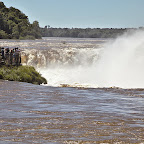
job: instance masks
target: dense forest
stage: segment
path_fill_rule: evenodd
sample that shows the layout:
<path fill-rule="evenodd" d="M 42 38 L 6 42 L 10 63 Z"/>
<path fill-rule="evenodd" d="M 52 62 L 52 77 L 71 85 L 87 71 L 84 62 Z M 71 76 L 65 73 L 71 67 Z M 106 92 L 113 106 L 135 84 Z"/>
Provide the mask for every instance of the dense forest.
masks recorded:
<path fill-rule="evenodd" d="M 31 25 L 30 23 L 27 16 L 18 9 L 17 9 L 13 7 L 7 8 L 2 1 L 1 3 L 0 1 L 0 39 L 37 39 L 41 38 L 41 34 L 39 24 L 37 21 L 34 21 Z"/>
<path fill-rule="evenodd" d="M 84 29 L 80 28 L 54 28 L 47 26 L 43 27 L 45 28 L 41 28 L 41 33 L 43 37 L 66 37 L 83 38 L 113 38 L 117 37 L 117 36 L 122 34 L 126 31 L 128 30 L 126 29 L 121 29 L 123 28 L 118 29 L 114 28 L 101 28 L 103 29 L 97 28 L 88 28 Z"/>
<path fill-rule="evenodd" d="M 126 32 L 130 32 L 140 29 L 140 30 L 144 30 L 144 27 L 134 28 L 84 28 L 86 29 L 78 28 L 55 28 L 48 26 L 43 27 L 45 28 L 41 28 L 41 31 L 42 37 L 65 37 L 82 38 L 116 38 L 116 37 L 121 35 Z"/>
<path fill-rule="evenodd" d="M 41 28 L 39 27 L 39 23 L 38 21 L 34 21 L 31 25 L 30 23 L 27 16 L 18 9 L 17 9 L 13 7 L 7 8 L 2 1 L 1 3 L 0 1 L 0 39 L 39 39 L 42 37 L 64 37 L 83 38 L 114 38 L 118 36 L 131 29 L 123 28 L 79 28 L 55 28 L 48 26 L 43 27 L 45 28 Z M 144 30 L 144 29 L 142 26 L 141 28 Z"/>

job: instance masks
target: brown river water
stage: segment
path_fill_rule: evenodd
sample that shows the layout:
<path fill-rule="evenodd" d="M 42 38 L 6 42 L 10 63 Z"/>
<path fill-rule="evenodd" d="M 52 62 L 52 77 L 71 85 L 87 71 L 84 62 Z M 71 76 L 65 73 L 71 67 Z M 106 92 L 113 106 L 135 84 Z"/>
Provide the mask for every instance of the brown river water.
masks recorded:
<path fill-rule="evenodd" d="M 99 89 L 73 88 L 50 87 L 46 86 L 40 86 L 24 83 L 16 82 L 0 81 L 0 100 L 1 98 L 0 107 L 0 139 L 2 144 L 11 144 L 18 143 L 27 144 L 36 143 L 40 144 L 53 143 L 118 143 L 140 143 L 144 142 L 144 89 L 124 89 L 105 89 L 107 88 Z"/>
<path fill-rule="evenodd" d="M 62 39 L 54 38 L 32 41 L 19 41 L 1 40 L 0 45 L 12 47 L 19 46 L 23 51 L 24 58 L 23 63 L 35 66 L 36 69 L 43 73 L 41 70 L 41 66 L 49 68 L 51 73 L 49 76 L 54 76 L 49 79 L 45 72 L 44 75 L 48 80 L 49 85 L 36 85 L 20 82 L 0 81 L 0 144 L 94 144 L 132 144 L 130 143 L 139 144 L 144 143 L 144 89 L 142 88 L 124 89 L 115 87 L 110 88 L 94 88 L 90 80 L 87 84 L 88 87 L 81 83 L 81 80 L 78 80 L 78 86 L 71 80 L 67 81 L 73 71 L 72 66 L 76 69 L 80 67 L 84 69 L 89 66 L 92 61 L 94 64 L 98 57 L 97 49 L 100 49 L 105 42 L 105 40 L 89 39 L 70 39 L 60 38 Z M 56 72 L 58 68 L 64 71 L 71 66 L 69 74 L 69 77 L 62 77 Z M 86 62 L 84 65 L 78 57 L 81 57 Z M 88 57 L 84 57 L 87 52 Z M 41 60 L 36 62 L 36 58 Z M 61 84 L 65 84 L 62 88 Z M 78 74 L 74 72 L 75 76 Z"/>

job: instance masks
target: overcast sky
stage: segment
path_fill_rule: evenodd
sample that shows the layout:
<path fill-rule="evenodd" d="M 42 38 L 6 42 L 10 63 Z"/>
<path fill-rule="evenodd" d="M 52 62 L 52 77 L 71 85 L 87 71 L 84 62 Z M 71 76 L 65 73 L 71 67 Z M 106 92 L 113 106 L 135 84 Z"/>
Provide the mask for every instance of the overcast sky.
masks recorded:
<path fill-rule="evenodd" d="M 45 25 L 49 25 L 52 27 L 67 27 L 71 28 L 74 27 L 83 28 L 92 27 L 101 28 L 114 27 L 112 28 L 137 27 L 144 26 L 144 0 L 0 0 L 4 2 L 7 7 L 13 6 L 14 7 L 19 9 L 29 17 L 30 22 L 33 22 L 35 20 L 39 21 L 40 26 L 44 27 Z"/>

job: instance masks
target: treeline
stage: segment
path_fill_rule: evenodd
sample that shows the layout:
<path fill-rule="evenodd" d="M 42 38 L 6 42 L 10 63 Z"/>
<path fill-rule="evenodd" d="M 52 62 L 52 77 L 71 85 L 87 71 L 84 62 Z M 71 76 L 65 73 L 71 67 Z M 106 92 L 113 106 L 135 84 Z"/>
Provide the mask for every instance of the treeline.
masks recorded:
<path fill-rule="evenodd" d="M 39 22 L 37 21 L 35 21 L 31 24 L 29 21 L 28 16 L 27 16 L 18 9 L 17 9 L 13 7 L 7 8 L 2 1 L 1 3 L 0 1 L 0 39 L 39 39 L 42 37 L 64 37 L 83 38 L 114 38 L 118 36 L 131 29 L 121 28 L 85 28 L 87 29 L 79 28 L 55 28 L 48 26 L 43 27 L 45 28 L 40 28 L 39 26 Z M 142 27 L 140 28 L 144 30 L 144 28 Z"/>
<path fill-rule="evenodd" d="M 39 24 L 37 21 L 34 21 L 31 25 L 30 23 L 27 16 L 18 9 L 17 9 L 13 7 L 7 8 L 2 1 L 1 3 L 0 1 L 0 39 L 37 39 L 41 38 L 41 34 Z"/>
<path fill-rule="evenodd" d="M 46 26 L 44 27 L 46 28 L 41 28 L 41 33 L 43 37 L 65 37 L 82 38 L 113 38 L 117 37 L 117 36 L 122 34 L 126 31 L 127 31 L 126 27 L 125 29 L 119 28 L 121 29 L 113 28 L 101 28 L 103 29 L 97 28 L 88 28 L 84 29 L 80 28 L 54 28 Z"/>

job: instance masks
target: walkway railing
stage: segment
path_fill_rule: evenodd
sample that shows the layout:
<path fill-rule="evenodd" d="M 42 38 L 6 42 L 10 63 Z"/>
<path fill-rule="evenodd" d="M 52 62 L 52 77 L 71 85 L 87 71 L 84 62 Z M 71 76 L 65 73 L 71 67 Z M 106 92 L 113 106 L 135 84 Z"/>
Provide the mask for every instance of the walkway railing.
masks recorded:
<path fill-rule="evenodd" d="M 0 66 L 3 65 L 11 66 L 9 65 L 16 66 L 20 66 L 21 64 L 21 56 L 20 49 L 16 48 L 12 49 L 0 47 Z"/>

